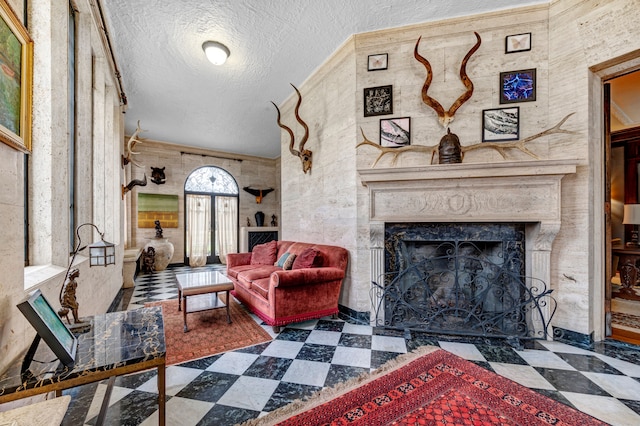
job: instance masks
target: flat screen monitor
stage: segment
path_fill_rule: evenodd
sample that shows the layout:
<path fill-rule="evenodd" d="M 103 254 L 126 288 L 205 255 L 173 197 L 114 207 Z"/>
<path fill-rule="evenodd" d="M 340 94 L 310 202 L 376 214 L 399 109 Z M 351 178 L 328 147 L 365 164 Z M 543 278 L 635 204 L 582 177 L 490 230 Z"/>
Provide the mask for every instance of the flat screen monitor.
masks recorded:
<path fill-rule="evenodd" d="M 17 305 L 19 309 L 35 329 L 37 333 L 51 349 L 61 362 L 66 366 L 72 366 L 75 361 L 77 346 L 77 340 L 51 306 L 40 290 L 37 290 L 25 300 Z"/>

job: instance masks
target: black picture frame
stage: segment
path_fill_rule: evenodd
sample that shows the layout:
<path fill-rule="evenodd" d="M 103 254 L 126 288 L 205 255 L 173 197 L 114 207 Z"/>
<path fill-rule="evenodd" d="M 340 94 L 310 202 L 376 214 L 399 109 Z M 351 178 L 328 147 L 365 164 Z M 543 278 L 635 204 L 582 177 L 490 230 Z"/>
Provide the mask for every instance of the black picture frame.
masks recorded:
<path fill-rule="evenodd" d="M 499 103 L 502 104 L 536 101 L 536 68 L 530 69 L 502 72 L 500 74 L 500 96 Z"/>
<path fill-rule="evenodd" d="M 18 308 L 34 328 L 39 336 L 43 339 L 62 363 L 66 366 L 72 366 L 75 361 L 76 352 L 78 343 L 76 338 L 64 323 L 41 292 L 42 291 L 38 289 L 17 305 Z"/>
<path fill-rule="evenodd" d="M 394 118 L 380 119 L 380 145 L 383 147 L 397 148 L 410 145 L 410 131 L 411 121 L 410 117 L 402 117 L 398 118 Z"/>
<path fill-rule="evenodd" d="M 363 89 L 363 108 L 365 117 L 393 114 L 393 100 L 392 85 L 385 85 L 387 86 L 382 86 L 367 88 Z"/>
<path fill-rule="evenodd" d="M 523 33 L 519 34 L 509 35 L 505 37 L 505 54 L 513 53 L 522 52 L 531 50 L 532 33 Z"/>
<path fill-rule="evenodd" d="M 368 55 L 368 60 L 367 62 L 368 66 L 367 71 L 373 71 L 386 70 L 388 67 L 388 53 L 380 53 L 378 54 Z"/>
<path fill-rule="evenodd" d="M 498 142 L 515 140 L 519 140 L 519 133 L 520 109 L 516 106 L 502 108 L 486 109 L 482 111 L 482 142 Z"/>

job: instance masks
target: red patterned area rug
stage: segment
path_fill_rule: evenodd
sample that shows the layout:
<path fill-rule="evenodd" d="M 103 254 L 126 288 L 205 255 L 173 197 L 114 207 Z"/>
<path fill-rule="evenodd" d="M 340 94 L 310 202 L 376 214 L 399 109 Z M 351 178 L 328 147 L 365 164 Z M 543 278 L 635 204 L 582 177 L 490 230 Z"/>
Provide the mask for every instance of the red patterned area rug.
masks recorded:
<path fill-rule="evenodd" d="M 253 320 L 243 307 L 233 299 L 230 306 L 231 324 L 227 324 L 226 309 L 219 309 L 190 313 L 186 316 L 189 330 L 186 334 L 183 330 L 184 321 L 182 311 L 178 311 L 178 300 L 172 300 L 148 303 L 144 306 L 162 306 L 165 333 L 166 355 L 167 366 L 257 344 L 271 340 L 271 336 L 259 325 Z M 220 297 L 224 301 L 224 294 L 220 292 Z"/>
<path fill-rule="evenodd" d="M 324 425 L 532 425 L 606 425 L 594 418 L 544 396 L 443 350 L 433 347 L 423 347 L 410 354 L 400 356 L 373 373 L 342 384 L 337 387 L 323 390 L 305 401 L 296 401 L 263 417 L 246 422 L 244 426 L 267 425 L 305 426 Z"/>

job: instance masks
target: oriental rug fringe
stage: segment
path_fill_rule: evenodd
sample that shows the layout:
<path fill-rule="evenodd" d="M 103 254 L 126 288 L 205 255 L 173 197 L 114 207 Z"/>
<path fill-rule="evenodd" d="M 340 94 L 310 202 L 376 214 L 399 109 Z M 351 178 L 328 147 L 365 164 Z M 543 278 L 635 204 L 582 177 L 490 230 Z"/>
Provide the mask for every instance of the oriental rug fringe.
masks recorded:
<path fill-rule="evenodd" d="M 284 426 L 345 425 L 458 425 L 462 424 L 475 425 L 606 425 L 592 417 L 537 393 L 523 386 L 443 350 L 433 347 L 422 347 L 412 353 L 399 356 L 374 372 L 319 392 L 304 401 L 296 401 L 263 417 L 245 422 L 242 426 L 253 426 L 280 425 Z"/>
<path fill-rule="evenodd" d="M 178 301 L 174 300 L 148 303 L 144 306 L 162 306 L 164 324 L 166 351 L 166 364 L 171 365 L 205 357 L 224 352 L 258 344 L 271 340 L 271 336 L 256 322 L 238 302 L 232 299 L 230 307 L 231 324 L 227 323 L 226 309 L 219 309 L 190 313 L 186 316 L 190 331 L 184 333 L 183 328 L 184 323 L 182 311 L 178 311 Z M 219 293 L 221 299 L 224 300 L 224 293 Z"/>

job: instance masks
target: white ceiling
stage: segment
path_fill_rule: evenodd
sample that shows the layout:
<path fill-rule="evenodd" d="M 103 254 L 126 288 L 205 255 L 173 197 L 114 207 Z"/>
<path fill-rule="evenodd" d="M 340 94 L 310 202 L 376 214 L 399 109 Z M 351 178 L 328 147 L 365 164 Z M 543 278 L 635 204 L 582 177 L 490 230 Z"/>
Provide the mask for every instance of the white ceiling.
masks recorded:
<path fill-rule="evenodd" d="M 228 152 L 275 158 L 280 154 L 280 129 L 276 123 L 276 113 L 270 101 L 280 104 L 293 93 L 289 83 L 299 86 L 353 34 L 423 22 L 549 2 L 544 0 L 197 0 L 101 0 L 107 26 L 128 101 L 125 134 L 132 134 L 140 120 L 144 138 Z M 207 40 L 220 41 L 231 50 L 230 58 L 224 66 L 215 66 L 208 62 L 200 46 Z"/>

